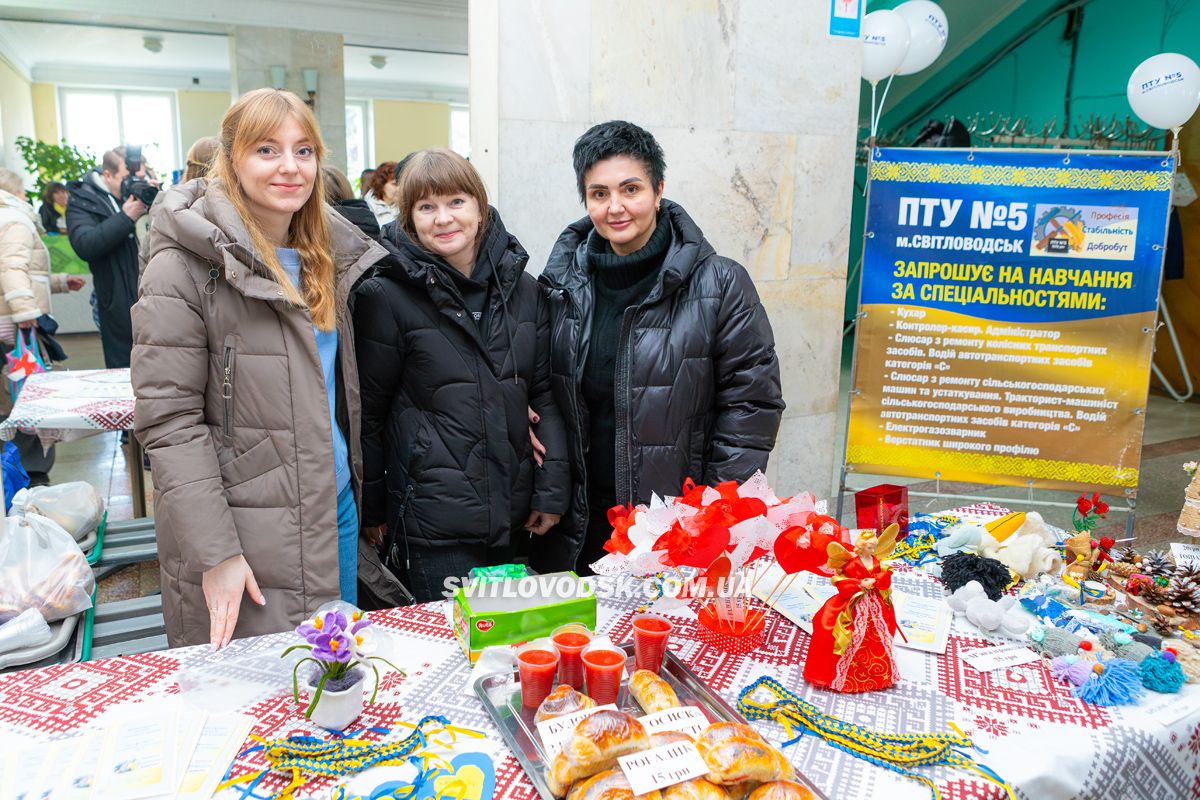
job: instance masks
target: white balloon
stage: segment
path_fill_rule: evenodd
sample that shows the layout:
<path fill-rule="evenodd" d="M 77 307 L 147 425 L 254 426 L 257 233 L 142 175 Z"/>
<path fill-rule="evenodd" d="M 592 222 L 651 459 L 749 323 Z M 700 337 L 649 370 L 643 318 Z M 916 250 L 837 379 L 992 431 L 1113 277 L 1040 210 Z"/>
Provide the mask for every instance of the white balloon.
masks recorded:
<path fill-rule="evenodd" d="M 870 83 L 875 83 L 894 74 L 908 52 L 910 35 L 908 24 L 892 10 L 879 10 L 867 14 L 863 19 L 861 30 L 861 38 L 863 46 L 862 77 Z"/>
<path fill-rule="evenodd" d="M 1162 53 L 1146 59 L 1132 72 L 1127 85 L 1127 97 L 1135 113 L 1146 123 L 1156 128 L 1171 129 L 1183 125 L 1194 113 L 1200 103 L 1200 67 L 1189 57 L 1176 53 Z"/>
<path fill-rule="evenodd" d="M 941 54 L 947 41 L 949 28 L 945 14 L 941 7 L 930 0 L 909 0 L 894 9 L 907 22 L 911 35 L 910 44 L 906 56 L 895 73 L 899 75 L 909 75 L 920 71 L 931 65 Z"/>

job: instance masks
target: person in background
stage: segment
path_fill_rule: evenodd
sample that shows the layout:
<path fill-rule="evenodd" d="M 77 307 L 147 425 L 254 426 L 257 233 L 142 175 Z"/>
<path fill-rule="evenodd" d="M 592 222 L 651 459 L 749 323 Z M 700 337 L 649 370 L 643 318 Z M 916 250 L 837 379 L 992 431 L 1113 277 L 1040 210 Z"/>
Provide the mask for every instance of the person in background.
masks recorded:
<path fill-rule="evenodd" d="M 566 228 L 555 244 L 541 279 L 551 292 L 554 384 L 559 407 L 569 414 L 570 453 L 577 470 L 572 510 L 563 535 L 546 537 L 547 546 L 534 551 L 532 563 L 540 572 L 573 567 L 587 575 L 613 530 L 607 516 L 612 505 L 646 503 L 654 495 L 678 495 L 686 478 L 710 485 L 729 480 L 744 480 L 767 465 L 784 409 L 772 329 L 748 272 L 739 264 L 718 254 L 683 207 L 664 198 L 665 158 L 653 135 L 630 122 L 614 121 L 593 126 L 574 143 L 573 162 L 579 195 L 588 214 Z"/>
<path fill-rule="evenodd" d="M 181 179 L 182 183 L 207 176 L 218 154 L 220 143 L 216 137 L 206 136 L 198 139 L 192 144 L 187 153 L 185 170 Z"/>
<path fill-rule="evenodd" d="M 367 192 L 364 197 L 375 216 L 378 224 L 381 228 L 397 218 L 396 200 L 397 184 L 395 177 L 396 162 L 389 161 L 378 165 L 373 175 Z"/>
<path fill-rule="evenodd" d="M 340 214 L 355 225 L 365 234 L 373 240 L 378 240 L 380 236 L 380 228 L 375 216 L 365 200 L 354 197 L 348 178 L 342 171 L 331 165 L 324 165 L 323 168 L 324 176 L 325 200 Z"/>
<path fill-rule="evenodd" d="M 447 577 L 465 578 L 472 568 L 509 562 L 525 529 L 535 535 L 534 548 L 567 509 L 570 479 L 564 423 L 550 391 L 549 306 L 534 278 L 525 272 L 529 255 L 489 205 L 481 177 L 463 157 L 447 149 L 431 149 L 413 155 L 400 176 L 397 221 L 383 241 L 391 254 L 355 292 L 352 308 L 362 389 L 364 474 L 363 525 L 384 542 L 385 554 L 420 603 L 442 598 Z M 540 418 L 539 432 L 548 452 L 538 468 L 529 430 L 530 407 Z"/>
<path fill-rule="evenodd" d="M 37 334 L 40 319 L 51 314 L 50 293 L 55 292 L 77 291 L 86 284 L 82 277 L 50 272 L 50 254 L 41 238 L 44 232 L 27 200 L 20 176 L 10 170 L 0 168 L 0 345 L 6 353 L 14 348 L 19 330 L 33 334 L 33 345 L 39 349 L 44 363 L 49 363 L 49 358 Z M 52 447 L 44 451 L 37 436 L 18 432 L 14 440 L 32 486 L 49 484 L 48 473 L 54 462 L 54 451 Z M 0 415 L 6 418 L 11 411 L 12 399 L 6 377 L 0 388 Z"/>
<path fill-rule="evenodd" d="M 137 221 L 149 211 L 145 204 L 135 196 L 119 197 L 122 181 L 129 173 L 124 156 L 124 147 L 105 152 L 100 167 L 91 171 L 80 180 L 68 183 L 70 198 L 66 212 L 67 229 L 72 248 L 88 265 L 93 277 L 97 311 L 106 369 L 129 367 L 132 344 L 130 309 L 138 297 L 138 241 L 135 230 Z"/>
<path fill-rule="evenodd" d="M 47 184 L 41 195 L 42 203 L 39 213 L 42 227 L 48 234 L 53 235 L 66 234 L 65 214 L 69 196 L 66 186 L 58 181 Z"/>
<path fill-rule="evenodd" d="M 211 176 L 173 187 L 155 214 L 147 246 L 150 254 L 134 316 L 133 386 L 136 398 L 135 429 L 152 461 L 164 615 L 169 645 L 226 644 L 233 638 L 291 629 L 330 600 L 357 601 L 358 563 L 377 556 L 368 544 L 362 548 L 355 495 L 361 481 L 359 391 L 350 317 L 343 312 L 351 287 L 387 252 L 324 204 L 321 166 L 326 151 L 311 109 L 293 93 L 266 88 L 245 93 L 223 116 L 219 152 Z"/>
<path fill-rule="evenodd" d="M 364 198 L 370 187 L 371 182 L 375 173 L 375 168 L 365 168 L 360 174 L 360 178 L 358 184 L 359 196 Z"/>

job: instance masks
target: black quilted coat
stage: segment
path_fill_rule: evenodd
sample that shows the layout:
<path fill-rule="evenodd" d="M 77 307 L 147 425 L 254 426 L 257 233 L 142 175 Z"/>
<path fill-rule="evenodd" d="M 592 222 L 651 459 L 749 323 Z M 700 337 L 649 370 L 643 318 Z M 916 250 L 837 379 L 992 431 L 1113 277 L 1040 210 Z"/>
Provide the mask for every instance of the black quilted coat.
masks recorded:
<path fill-rule="evenodd" d="M 664 198 L 662 203 L 672 227 L 672 238 L 659 276 L 647 298 L 624 318 L 617 350 L 615 386 L 617 502 L 624 503 L 648 502 L 652 493 L 677 496 L 686 477 L 710 485 L 726 480 L 743 480 L 766 466 L 777 435 L 784 406 L 772 330 L 749 274 L 741 265 L 716 253 L 684 208 Z M 579 385 L 588 353 L 594 293 L 588 263 L 588 236 L 599 236 L 587 216 L 569 226 L 558 239 L 540 279 L 549 289 L 552 308 L 552 364 L 555 397 L 566 418 L 570 439 L 573 486 L 571 512 L 530 559 L 544 571 L 573 564 L 583 544 L 587 518 L 587 412 Z"/>
<path fill-rule="evenodd" d="M 397 226 L 390 226 L 382 239 L 390 254 L 355 292 L 353 311 L 362 400 L 364 479 L 361 522 L 368 526 L 387 522 L 402 559 L 405 541 L 433 547 L 467 544 L 508 545 L 511 530 L 520 529 L 531 509 L 560 514 L 567 510 L 570 484 L 564 424 L 550 393 L 549 306 L 543 289 L 524 271 L 529 256 L 493 211 L 478 258 L 489 260 L 493 276 L 480 322 L 474 320 L 445 263 L 421 249 Z M 550 451 L 543 468 L 535 468 L 528 430 L 527 405 L 541 414 L 537 432 Z"/>

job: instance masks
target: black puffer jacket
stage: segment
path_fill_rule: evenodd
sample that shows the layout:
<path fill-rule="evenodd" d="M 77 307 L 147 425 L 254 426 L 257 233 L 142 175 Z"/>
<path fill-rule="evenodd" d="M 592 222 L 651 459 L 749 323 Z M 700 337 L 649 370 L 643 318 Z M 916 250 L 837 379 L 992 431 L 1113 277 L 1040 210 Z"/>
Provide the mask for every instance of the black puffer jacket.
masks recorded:
<path fill-rule="evenodd" d="M 71 245 L 79 257 L 87 262 L 94 282 L 105 364 L 107 368 L 129 367 L 132 347 L 131 308 L 138 298 L 139 264 L 135 224 L 121 209 L 119 201 L 108 192 L 98 170 L 92 170 L 81 180 L 68 183 L 69 201 L 66 214 L 68 233 Z"/>
<path fill-rule="evenodd" d="M 766 467 L 784 410 L 772 330 L 749 274 L 736 262 L 718 255 L 681 206 L 663 199 L 673 236 L 657 281 L 644 302 L 625 316 L 618 345 L 615 384 L 617 503 L 648 502 L 652 493 L 677 496 L 686 477 L 711 485 L 729 479 L 741 480 Z M 586 466 L 587 412 L 580 389 L 581 373 L 587 359 L 594 294 L 588 261 L 588 236 L 598 236 L 589 217 L 571 224 L 558 239 L 540 279 L 549 288 L 552 308 L 552 362 L 555 397 L 567 418 L 574 481 L 571 513 L 533 556 L 534 565 L 544 570 L 573 565 L 583 543 L 587 517 Z"/>
<path fill-rule="evenodd" d="M 380 227 L 373 212 L 364 200 L 356 198 L 338 201 L 331 206 L 346 219 L 355 225 L 365 234 L 373 240 L 380 241 Z"/>
<path fill-rule="evenodd" d="M 520 528 L 531 510 L 560 514 L 568 510 L 570 483 L 565 426 L 550 390 L 549 309 L 543 289 L 524 271 L 529 256 L 493 210 L 478 261 L 490 275 L 480 323 L 473 319 L 450 266 L 420 248 L 396 225 L 384 241 L 391 254 L 356 291 L 353 310 L 362 399 L 364 478 L 361 521 L 368 526 L 387 522 L 402 549 L 405 541 L 435 547 L 468 544 L 508 545 L 511 530 Z M 543 468 L 535 469 L 528 431 L 528 405 L 542 417 L 537 432 L 550 452 Z"/>

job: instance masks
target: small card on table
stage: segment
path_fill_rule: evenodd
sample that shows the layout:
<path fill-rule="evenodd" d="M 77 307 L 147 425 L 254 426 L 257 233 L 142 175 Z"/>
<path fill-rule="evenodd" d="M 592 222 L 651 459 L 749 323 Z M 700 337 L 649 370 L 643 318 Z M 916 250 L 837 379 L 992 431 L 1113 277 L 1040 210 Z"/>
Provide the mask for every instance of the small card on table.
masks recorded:
<path fill-rule="evenodd" d="M 961 658 L 970 666 L 980 672 L 989 672 L 996 669 L 1021 665 L 1038 660 L 1040 656 L 1030 649 L 1019 644 L 1004 644 L 996 646 L 977 648 L 962 653 Z"/>
<path fill-rule="evenodd" d="M 662 788 L 707 774 L 708 768 L 693 743 L 685 741 L 652 748 L 648 750 L 618 758 L 618 764 L 628 780 L 634 795 L 648 794 Z"/>
<path fill-rule="evenodd" d="M 576 727 L 581 721 L 595 713 L 604 710 L 618 710 L 614 704 L 605 704 L 556 717 L 537 723 L 537 728 L 547 761 L 555 757 L 572 737 Z"/>

